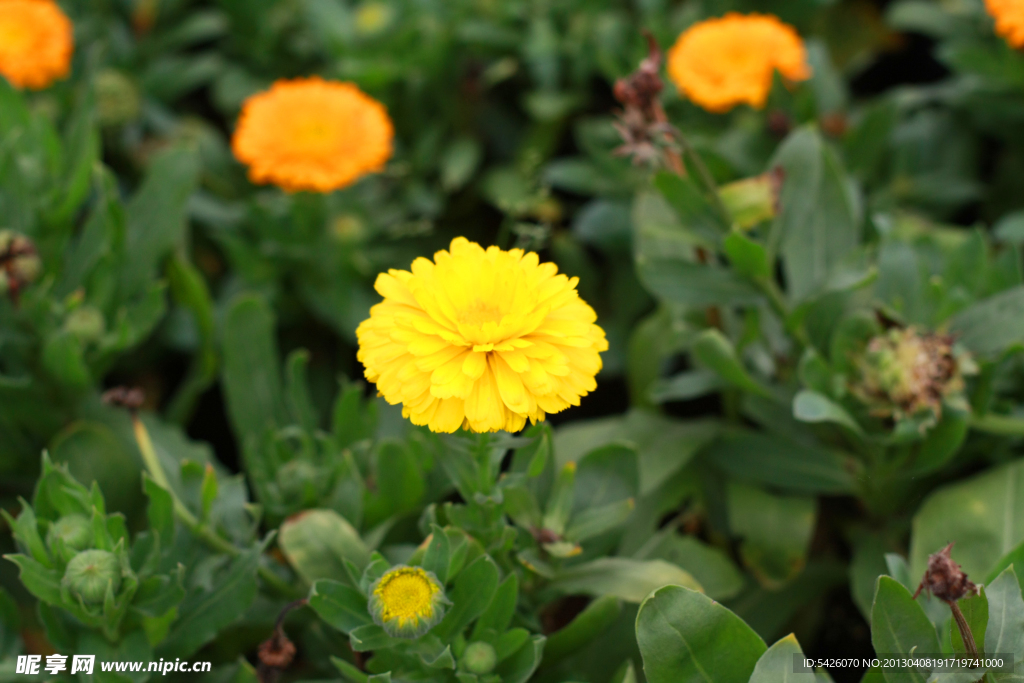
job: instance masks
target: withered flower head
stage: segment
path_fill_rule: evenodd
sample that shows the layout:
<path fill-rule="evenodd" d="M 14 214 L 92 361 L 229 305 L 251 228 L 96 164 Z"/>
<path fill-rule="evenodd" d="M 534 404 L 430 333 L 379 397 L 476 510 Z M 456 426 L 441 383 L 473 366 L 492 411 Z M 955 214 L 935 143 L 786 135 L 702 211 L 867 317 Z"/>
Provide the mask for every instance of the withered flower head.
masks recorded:
<path fill-rule="evenodd" d="M 980 588 L 970 581 L 959 565 L 951 559 L 951 550 L 954 544 L 952 542 L 942 550 L 929 556 L 928 567 L 920 585 L 914 595 L 915 599 L 923 590 L 935 597 L 948 603 L 954 603 L 962 598 L 978 594 Z"/>
<path fill-rule="evenodd" d="M 631 157 L 636 165 L 654 166 L 664 161 L 677 172 L 682 171 L 677 152 L 673 149 L 679 136 L 668 120 L 659 98 L 664 86 L 660 76 L 662 53 L 651 33 L 645 33 L 649 50 L 648 55 L 641 63 L 637 70 L 628 76 L 617 81 L 614 88 L 614 96 L 625 108 L 617 114 L 615 125 L 625 144 L 615 150 L 615 155 Z"/>
<path fill-rule="evenodd" d="M 281 631 L 277 631 L 273 637 L 260 644 L 258 651 L 258 658 L 261 664 L 277 669 L 287 668 L 293 660 L 296 653 L 296 647 Z"/>
<path fill-rule="evenodd" d="M 851 392 L 867 405 L 875 416 L 899 419 L 929 414 L 936 420 L 941 418 L 942 402 L 963 392 L 964 386 L 963 375 L 973 373 L 973 362 L 967 353 L 954 348 L 954 338 L 948 335 L 919 331 L 913 327 L 892 329 L 870 340 L 863 354 L 855 360 L 860 375 L 851 386 Z"/>

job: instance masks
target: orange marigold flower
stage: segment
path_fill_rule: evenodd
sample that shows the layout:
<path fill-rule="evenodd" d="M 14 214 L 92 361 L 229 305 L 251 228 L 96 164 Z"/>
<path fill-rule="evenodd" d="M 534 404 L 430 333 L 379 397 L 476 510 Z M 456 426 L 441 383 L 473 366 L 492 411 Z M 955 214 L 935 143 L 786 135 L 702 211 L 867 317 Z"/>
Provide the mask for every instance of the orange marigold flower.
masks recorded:
<path fill-rule="evenodd" d="M 1009 44 L 1016 48 L 1024 48 L 1024 0 L 984 0 L 988 12 L 995 20 L 995 27 L 996 33 L 1006 39 Z"/>
<path fill-rule="evenodd" d="M 74 44 L 72 22 L 52 0 L 0 0 L 0 74 L 16 87 L 38 89 L 47 87 L 54 81 L 67 75 L 70 69 Z"/>
<path fill-rule="evenodd" d="M 359 344 L 358 359 L 364 364 L 366 378 L 377 385 L 378 391 L 392 405 L 403 403 L 403 415 L 417 425 L 427 425 L 432 431 L 452 433 L 463 427 L 476 432 L 519 431 L 529 419 L 532 423 L 580 403 L 580 398 L 596 388 L 595 376 L 603 365 L 599 354 L 609 348 L 604 332 L 596 323 L 596 312 L 579 297 L 576 287 L 578 280 L 559 273 L 555 263 L 540 263 L 538 254 L 517 249 L 486 248 L 460 237 L 452 240 L 449 251 L 436 251 L 433 261 L 420 257 L 412 263 L 411 272 L 394 269 L 378 276 L 374 287 L 384 297 L 357 330 Z"/>
<path fill-rule="evenodd" d="M 697 23 L 682 33 L 667 55 L 668 74 L 677 87 L 692 101 L 709 111 L 718 113 L 727 111 L 739 104 L 745 103 L 759 109 L 765 106 L 776 69 L 791 82 L 806 80 L 811 74 L 803 41 L 793 28 L 772 15 L 730 13 L 721 18 L 714 18 Z"/>
<path fill-rule="evenodd" d="M 361 91 L 354 84 L 328 81 L 315 77 L 278 81 L 269 90 L 252 96 L 244 103 L 232 144 L 235 157 L 249 166 L 249 178 L 256 183 L 273 183 L 287 190 L 328 192 L 350 185 L 366 174 L 381 171 L 392 154 L 393 126 L 384 106 Z"/>

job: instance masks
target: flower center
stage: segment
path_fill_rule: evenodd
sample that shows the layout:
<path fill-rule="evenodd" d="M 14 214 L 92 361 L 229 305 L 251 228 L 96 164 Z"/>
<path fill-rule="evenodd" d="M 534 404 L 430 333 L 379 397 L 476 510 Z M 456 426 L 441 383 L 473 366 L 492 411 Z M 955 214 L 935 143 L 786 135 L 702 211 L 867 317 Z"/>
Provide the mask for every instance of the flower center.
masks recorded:
<path fill-rule="evenodd" d="M 458 321 L 460 324 L 478 326 L 488 323 L 499 323 L 505 315 L 497 304 L 487 302 L 477 299 L 468 306 L 459 312 L 459 317 Z"/>
<path fill-rule="evenodd" d="M 400 619 L 404 620 L 424 618 L 430 615 L 433 609 L 431 599 L 435 589 L 428 578 L 419 571 L 413 569 L 406 571 L 400 571 L 388 578 L 376 589 L 385 609 L 384 619 Z"/>
<path fill-rule="evenodd" d="M 305 151 L 312 151 L 321 150 L 332 145 L 335 138 L 336 127 L 321 117 L 312 116 L 303 118 L 295 122 L 290 135 L 290 139 L 293 145 Z"/>

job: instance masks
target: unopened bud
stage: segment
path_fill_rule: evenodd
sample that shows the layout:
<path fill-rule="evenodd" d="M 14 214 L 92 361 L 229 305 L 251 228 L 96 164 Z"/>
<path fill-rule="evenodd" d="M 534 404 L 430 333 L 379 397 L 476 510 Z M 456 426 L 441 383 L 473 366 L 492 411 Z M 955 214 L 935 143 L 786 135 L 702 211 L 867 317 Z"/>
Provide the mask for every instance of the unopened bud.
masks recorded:
<path fill-rule="evenodd" d="M 55 546 L 58 540 L 62 543 L 66 556 L 61 559 L 69 562 L 76 554 L 90 547 L 94 539 L 91 523 L 84 515 L 76 514 L 70 514 L 59 519 L 52 524 L 47 534 L 47 543 L 51 550 L 56 550 Z"/>
<path fill-rule="evenodd" d="M 466 671 L 475 674 L 481 675 L 489 673 L 493 670 L 497 662 L 497 655 L 493 646 L 485 642 L 480 641 L 471 643 L 467 646 L 460 661 Z"/>
<path fill-rule="evenodd" d="M 139 117 L 141 110 L 141 99 L 138 87 L 128 76 L 118 70 L 106 69 L 97 74 L 95 81 L 97 107 L 97 116 L 100 124 L 106 126 L 118 126 L 135 120 Z"/>
<path fill-rule="evenodd" d="M 103 602 L 109 586 L 115 594 L 121 585 L 121 570 L 119 561 L 113 553 L 103 550 L 86 550 L 76 555 L 68 562 L 63 580 L 73 595 L 77 596 L 87 605 Z"/>
<path fill-rule="evenodd" d="M 94 341 L 100 338 L 105 330 L 105 320 L 101 311 L 91 306 L 81 306 L 70 313 L 65 320 L 64 329 L 84 341 Z"/>

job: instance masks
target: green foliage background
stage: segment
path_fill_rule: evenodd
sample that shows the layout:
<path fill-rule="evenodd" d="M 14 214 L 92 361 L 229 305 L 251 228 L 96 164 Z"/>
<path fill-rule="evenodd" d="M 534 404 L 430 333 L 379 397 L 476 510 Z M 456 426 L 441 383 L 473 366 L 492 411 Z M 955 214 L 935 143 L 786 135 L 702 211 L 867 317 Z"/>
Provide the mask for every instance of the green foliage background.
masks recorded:
<path fill-rule="evenodd" d="M 94 653 L 100 660 L 211 660 L 210 681 L 270 681 L 254 656 L 288 602 L 308 598 L 283 624 L 299 655 L 280 675 L 290 680 L 602 683 L 837 681 L 1020 681 L 1024 675 L 1024 464 L 1020 457 L 1024 426 L 1024 195 L 1024 57 L 997 37 L 981 0 L 897 0 L 886 5 L 837 0 L 65 0 L 77 37 L 72 77 L 39 92 L 17 92 L 0 79 L 0 227 L 32 239 L 43 267 L 34 282 L 0 301 L 0 543 L 9 560 L 0 567 L 0 681 L 17 680 L 16 656 L 26 653 Z M 610 337 L 597 392 L 555 420 L 517 435 L 443 437 L 412 427 L 361 382 L 353 332 L 375 301 L 374 275 L 431 253 L 460 234 L 485 244 L 533 249 L 574 277 Z M 773 12 L 806 38 L 813 79 L 791 88 L 777 82 L 767 108 L 709 115 L 666 87 L 663 104 L 683 138 L 684 177 L 619 156 L 612 87 L 648 54 L 643 29 L 667 47 L 689 24 L 730 10 Z M 387 106 L 396 126 L 396 155 L 384 173 L 324 197 L 253 186 L 229 151 L 230 134 L 243 99 L 280 78 L 315 74 L 356 83 Z M 869 657 L 877 653 L 965 652 L 948 607 L 929 595 L 912 598 L 931 554 L 947 545 L 983 593 L 961 602 L 980 649 L 1017 655 L 1016 671 L 952 675 L 889 669 L 793 672 L 793 654 Z M 909 327 L 911 336 L 952 333 L 962 386 L 940 384 L 930 410 L 899 412 L 876 389 L 907 369 L 872 341 Z M 397 563 L 433 570 L 452 604 L 442 622 L 416 641 L 393 638 L 371 620 L 366 593 L 375 580 Z M 66 572 L 69 561 L 86 550 L 109 552 L 119 568 L 92 602 Z M 938 71 L 927 83 L 889 83 L 879 76 L 906 41 Z M 103 390 L 123 383 L 146 390 L 139 419 L 100 400 Z M 767 188 L 774 169 L 783 170 L 779 194 L 743 213 L 744 188 Z M 493 668 L 476 671 L 465 654 L 474 642 L 494 648 Z M 96 679 L 142 683 L 151 675 L 105 672 Z"/>

